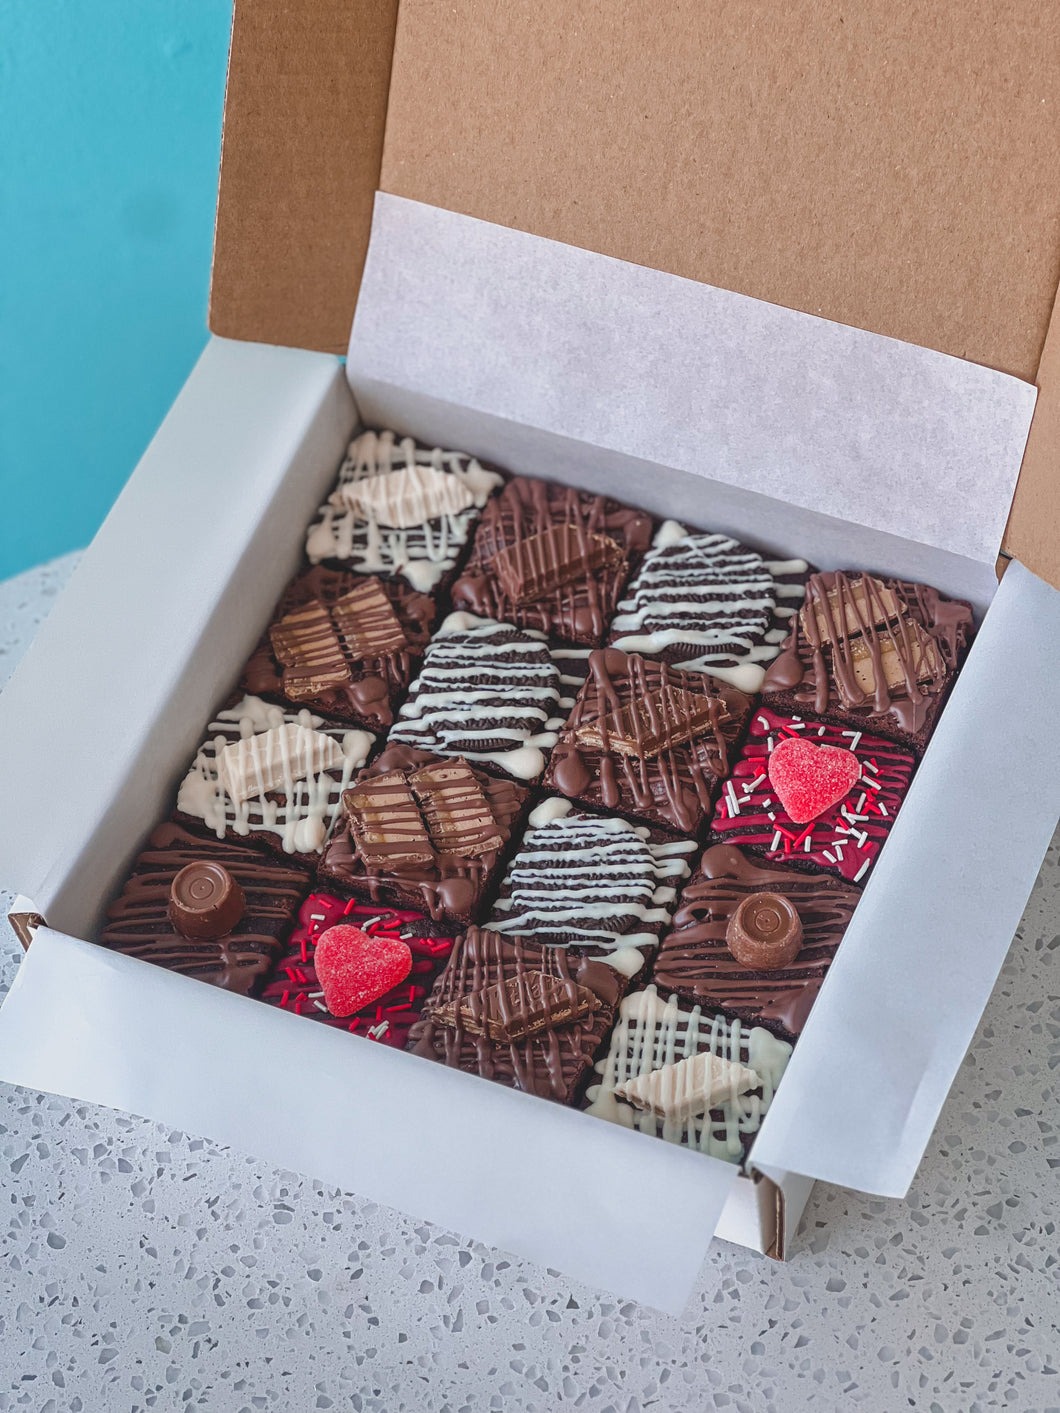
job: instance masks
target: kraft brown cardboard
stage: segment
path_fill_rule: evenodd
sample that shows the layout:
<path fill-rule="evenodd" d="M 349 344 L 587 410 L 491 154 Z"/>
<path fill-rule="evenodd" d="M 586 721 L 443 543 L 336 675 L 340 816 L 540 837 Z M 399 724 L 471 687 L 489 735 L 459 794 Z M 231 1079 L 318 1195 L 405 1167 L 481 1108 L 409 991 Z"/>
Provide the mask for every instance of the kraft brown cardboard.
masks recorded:
<path fill-rule="evenodd" d="M 1060 187 L 1055 180 L 1055 153 L 1060 145 L 1060 10 L 1029 0 L 942 0 L 931 7 L 896 0 L 798 0 L 770 11 L 742 0 L 645 6 L 637 0 L 570 0 L 561 8 L 523 0 L 401 0 L 387 109 L 394 0 L 236 1 L 210 327 L 233 336 L 341 351 L 351 321 L 375 187 L 938 349 L 1035 380 L 1060 272 Z M 1013 507 L 1006 549 L 1060 584 L 1060 385 L 1043 365 L 1039 413 Z"/>

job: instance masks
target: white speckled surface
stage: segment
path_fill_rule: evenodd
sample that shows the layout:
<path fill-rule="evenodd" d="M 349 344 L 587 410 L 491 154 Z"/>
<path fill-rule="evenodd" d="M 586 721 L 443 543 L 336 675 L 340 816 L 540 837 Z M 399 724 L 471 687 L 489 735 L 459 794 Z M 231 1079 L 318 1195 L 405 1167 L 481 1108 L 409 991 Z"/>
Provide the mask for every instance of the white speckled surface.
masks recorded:
<path fill-rule="evenodd" d="M 301 1177 L 271 1170 L 205 1141 L 103 1110 L 0 1085 L 0 1409 L 46 1413 L 198 1408 L 234 1413 L 338 1408 L 393 1413 L 578 1409 L 599 1413 L 799 1412 L 854 1408 L 932 1413 L 1060 1413 L 1060 1159 L 1057 1078 L 1060 1073 L 1060 836 L 1055 838 L 1005 968 L 912 1191 L 904 1203 L 872 1200 L 818 1184 L 792 1260 L 784 1267 L 718 1242 L 712 1250 L 685 1322 L 614 1301 Z M 0 585 L 0 683 L 4 680 L 72 567 L 73 556 Z M 17 963 L 17 942 L 3 923 L 0 989 L 7 988 Z"/>

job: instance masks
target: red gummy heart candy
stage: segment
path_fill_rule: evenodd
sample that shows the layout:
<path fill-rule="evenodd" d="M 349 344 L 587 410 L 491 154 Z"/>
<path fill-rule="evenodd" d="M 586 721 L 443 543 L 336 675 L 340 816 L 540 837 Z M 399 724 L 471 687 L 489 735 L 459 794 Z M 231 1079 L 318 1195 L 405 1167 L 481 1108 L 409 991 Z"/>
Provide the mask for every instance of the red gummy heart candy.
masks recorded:
<path fill-rule="evenodd" d="M 336 1017 L 346 1017 L 362 1009 L 400 983 L 408 976 L 412 966 L 412 953 L 404 942 L 379 936 L 370 936 L 359 928 L 346 924 L 337 924 L 324 931 L 316 942 L 313 961 L 329 1012 Z"/>
<path fill-rule="evenodd" d="M 853 751 L 828 745 L 820 746 L 800 738 L 788 737 L 779 742 L 769 757 L 767 770 L 770 782 L 792 822 L 805 823 L 815 819 L 846 796 L 858 781 L 861 773 L 860 763 Z"/>

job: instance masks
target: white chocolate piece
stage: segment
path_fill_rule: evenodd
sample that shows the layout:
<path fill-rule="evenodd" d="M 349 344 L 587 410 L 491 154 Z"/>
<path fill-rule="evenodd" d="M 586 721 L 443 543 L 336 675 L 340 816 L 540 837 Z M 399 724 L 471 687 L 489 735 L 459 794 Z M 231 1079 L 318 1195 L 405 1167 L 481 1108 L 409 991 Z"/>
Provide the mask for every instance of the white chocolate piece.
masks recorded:
<path fill-rule="evenodd" d="M 733 1100 L 742 1093 L 760 1086 L 761 1080 L 756 1072 L 741 1064 L 705 1051 L 629 1079 L 616 1086 L 614 1093 L 642 1110 L 646 1110 L 668 1122 L 683 1122 L 716 1108 L 724 1101 Z"/>
<path fill-rule="evenodd" d="M 407 529 L 445 515 L 455 515 L 474 504 L 473 492 L 461 479 L 430 466 L 412 464 L 377 476 L 349 483 L 336 492 L 337 501 L 363 520 L 374 519 L 380 526 Z"/>
<path fill-rule="evenodd" d="M 227 744 L 217 756 L 218 782 L 234 802 L 242 803 L 251 798 L 284 788 L 287 784 L 301 781 L 341 764 L 343 757 L 342 749 L 334 739 L 300 723 L 287 723 Z"/>

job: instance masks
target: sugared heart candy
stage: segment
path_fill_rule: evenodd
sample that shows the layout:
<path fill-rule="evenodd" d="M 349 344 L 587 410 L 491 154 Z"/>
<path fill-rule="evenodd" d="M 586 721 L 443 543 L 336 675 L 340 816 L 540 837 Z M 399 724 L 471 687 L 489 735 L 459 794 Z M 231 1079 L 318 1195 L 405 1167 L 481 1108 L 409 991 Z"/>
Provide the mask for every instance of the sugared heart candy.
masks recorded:
<path fill-rule="evenodd" d="M 800 738 L 786 737 L 778 743 L 770 755 L 767 768 L 770 782 L 789 817 L 796 823 L 806 823 L 817 818 L 847 795 L 858 781 L 861 773 L 859 760 L 852 751 L 832 746 L 821 746 Z"/>
<path fill-rule="evenodd" d="M 337 924 L 324 931 L 317 941 L 313 958 L 315 969 L 323 990 L 325 1003 L 332 1016 L 343 1017 L 354 1014 L 402 982 L 408 975 L 412 966 L 412 953 L 404 942 L 380 936 L 371 936 L 350 924 Z"/>

